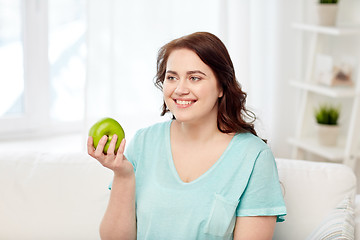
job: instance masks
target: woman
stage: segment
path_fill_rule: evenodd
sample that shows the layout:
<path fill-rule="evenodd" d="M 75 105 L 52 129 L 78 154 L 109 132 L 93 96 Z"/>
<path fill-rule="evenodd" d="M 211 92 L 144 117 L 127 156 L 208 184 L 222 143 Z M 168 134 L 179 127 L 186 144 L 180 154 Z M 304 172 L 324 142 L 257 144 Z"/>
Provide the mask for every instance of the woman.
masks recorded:
<path fill-rule="evenodd" d="M 153 240 L 170 239 L 272 239 L 276 221 L 283 221 L 286 211 L 279 182 L 275 161 L 270 149 L 263 140 L 258 137 L 253 125 L 255 116 L 245 108 L 246 95 L 236 80 L 233 65 L 227 50 L 222 41 L 212 34 L 204 32 L 198 32 L 174 40 L 162 47 L 158 53 L 156 84 L 163 92 L 164 103 L 162 115 L 171 111 L 172 120 L 139 130 L 129 145 L 124 156 L 125 140 L 123 140 L 117 154 L 114 153 L 116 137 L 114 137 L 106 155 L 101 152 L 107 139 L 105 135 L 94 150 L 91 136 L 88 142 L 88 152 L 104 166 L 114 171 L 114 176 L 109 204 L 100 227 L 100 234 L 103 239 L 149 239 Z"/>

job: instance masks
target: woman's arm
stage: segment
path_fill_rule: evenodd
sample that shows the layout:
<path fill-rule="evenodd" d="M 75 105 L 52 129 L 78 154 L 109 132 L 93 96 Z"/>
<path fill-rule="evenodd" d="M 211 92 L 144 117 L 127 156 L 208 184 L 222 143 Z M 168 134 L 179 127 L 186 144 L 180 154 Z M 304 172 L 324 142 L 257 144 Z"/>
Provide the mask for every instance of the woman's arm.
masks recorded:
<path fill-rule="evenodd" d="M 115 176 L 112 185 L 111 193 L 110 198 L 107 209 L 102 220 L 100 227 L 100 235 L 102 240 L 113 239 L 118 239 L 125 240 L 136 239 L 136 230 L 135 207 L 135 178 L 124 179 Z"/>
<path fill-rule="evenodd" d="M 108 205 L 100 226 L 100 235 L 102 240 L 118 239 L 125 240 L 132 240 L 136 239 L 136 225 L 135 202 L 135 176 L 132 164 L 124 157 L 125 142 L 125 138 L 121 143 L 117 153 L 114 153 L 117 136 L 114 135 L 109 147 L 107 154 L 103 154 L 103 149 L 108 137 L 104 136 L 99 142 L 98 147 L 94 150 L 93 143 L 93 139 L 89 136 L 88 143 L 88 151 L 89 155 L 95 158 L 105 167 L 111 169 L 114 173 L 112 188 Z"/>
<path fill-rule="evenodd" d="M 249 217 L 237 217 L 234 232 L 234 240 L 270 240 L 272 239 L 276 223 L 276 216 L 253 216 Z"/>

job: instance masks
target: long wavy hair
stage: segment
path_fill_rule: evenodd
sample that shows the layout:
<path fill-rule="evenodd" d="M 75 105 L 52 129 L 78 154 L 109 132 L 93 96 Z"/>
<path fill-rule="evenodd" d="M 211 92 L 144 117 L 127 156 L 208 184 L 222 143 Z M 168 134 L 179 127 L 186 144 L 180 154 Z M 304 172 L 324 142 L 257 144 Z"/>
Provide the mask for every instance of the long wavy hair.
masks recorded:
<path fill-rule="evenodd" d="M 223 96 L 218 99 L 218 103 L 217 126 L 220 131 L 224 133 L 236 133 L 249 132 L 257 136 L 254 126 L 254 124 L 256 117 L 254 113 L 246 109 L 245 105 L 247 94 L 243 92 L 241 87 L 235 76 L 234 68 L 229 54 L 223 42 L 216 36 L 207 32 L 195 32 L 195 33 L 175 39 L 165 45 L 159 49 L 157 60 L 157 72 L 154 83 L 156 87 L 162 91 L 165 77 L 168 58 L 173 50 L 186 48 L 196 53 L 204 63 L 210 67 L 214 73 L 221 89 L 223 90 Z M 161 116 L 165 115 L 169 111 L 164 100 Z"/>

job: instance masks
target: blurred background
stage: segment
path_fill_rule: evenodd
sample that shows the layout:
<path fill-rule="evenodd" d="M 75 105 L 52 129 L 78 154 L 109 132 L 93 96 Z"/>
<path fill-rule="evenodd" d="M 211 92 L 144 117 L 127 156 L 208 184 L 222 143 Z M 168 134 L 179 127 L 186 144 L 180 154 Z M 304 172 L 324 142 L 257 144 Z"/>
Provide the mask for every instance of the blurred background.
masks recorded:
<path fill-rule="evenodd" d="M 132 1 L 118 0 L 0 0 L 0 149 L 14 151 L 28 150 L 41 151 L 85 151 L 88 128 L 101 117 L 113 117 L 123 125 L 129 141 L 136 130 L 154 123 L 168 120 L 169 116 L 160 117 L 162 101 L 162 93 L 152 85 L 156 70 L 156 58 L 158 49 L 172 39 L 198 31 L 209 31 L 218 36 L 227 46 L 235 66 L 237 78 L 248 95 L 247 106 L 258 116 L 256 128 L 260 136 L 267 139 L 276 157 L 290 157 L 292 149 L 286 140 L 294 134 L 299 108 L 299 93 L 287 83 L 291 77 L 303 74 L 306 54 L 302 33 L 290 27 L 293 22 L 312 22 L 314 0 L 273 0 L 269 1 L 261 0 L 136 0 Z M 340 0 L 337 20 L 338 24 L 360 23 L 358 12 L 360 2 L 355 0 Z"/>

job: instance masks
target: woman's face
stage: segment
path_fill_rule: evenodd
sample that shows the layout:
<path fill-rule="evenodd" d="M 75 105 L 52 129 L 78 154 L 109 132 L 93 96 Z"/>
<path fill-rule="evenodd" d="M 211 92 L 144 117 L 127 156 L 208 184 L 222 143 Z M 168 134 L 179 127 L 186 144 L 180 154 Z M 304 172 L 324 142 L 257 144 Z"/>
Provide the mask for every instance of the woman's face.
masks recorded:
<path fill-rule="evenodd" d="M 167 63 L 166 72 L 163 87 L 164 100 L 168 108 L 175 117 L 177 121 L 184 122 L 188 122 L 192 123 L 217 119 L 218 105 L 218 98 L 222 96 L 222 90 L 219 88 L 217 80 L 211 68 L 204 63 L 198 56 L 196 53 L 188 49 L 177 49 L 170 53 Z"/>

